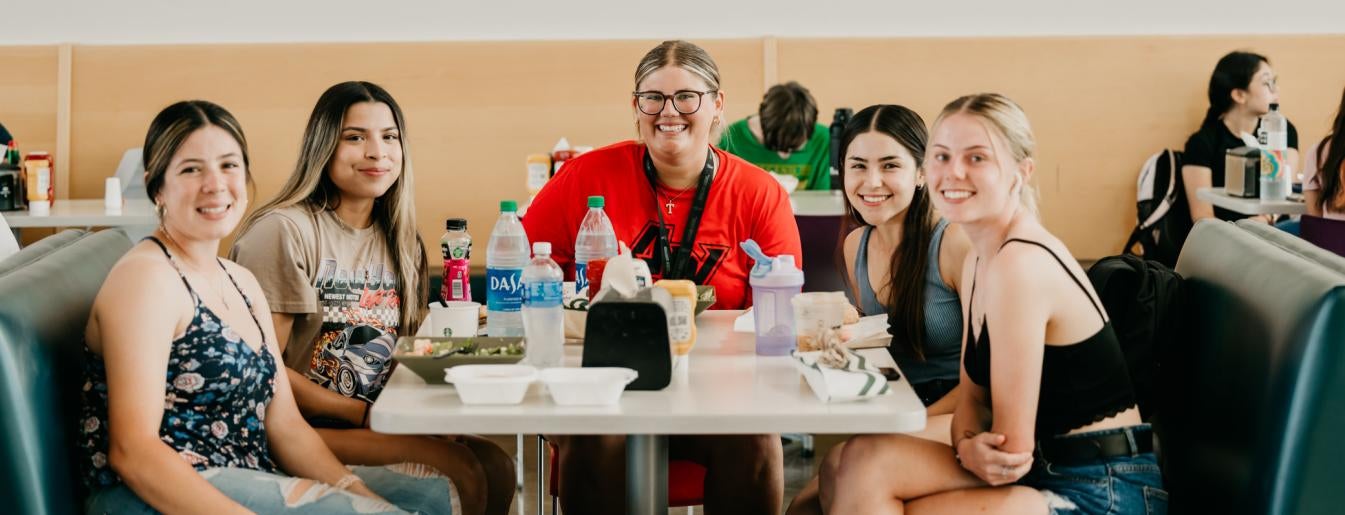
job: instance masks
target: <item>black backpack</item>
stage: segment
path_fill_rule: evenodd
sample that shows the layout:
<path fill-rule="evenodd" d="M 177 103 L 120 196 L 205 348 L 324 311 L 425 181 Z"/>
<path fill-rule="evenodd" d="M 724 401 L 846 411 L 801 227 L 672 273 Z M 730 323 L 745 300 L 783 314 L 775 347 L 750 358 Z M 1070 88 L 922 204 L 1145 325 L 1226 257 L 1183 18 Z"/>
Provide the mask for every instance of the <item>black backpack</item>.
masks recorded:
<path fill-rule="evenodd" d="M 1108 314 L 1124 355 L 1142 417 L 1147 420 L 1158 410 L 1156 400 L 1162 389 L 1160 372 L 1165 356 L 1178 344 L 1181 336 L 1183 280 L 1181 276 L 1163 264 L 1131 255 L 1121 255 L 1101 259 L 1088 269 L 1087 274 Z"/>
<path fill-rule="evenodd" d="M 1173 267 L 1192 225 L 1181 174 L 1182 152 L 1165 149 L 1148 158 L 1141 168 L 1137 183 L 1137 223 L 1124 248 L 1125 253 L 1134 255 L 1136 243 L 1140 245 L 1143 257 Z"/>

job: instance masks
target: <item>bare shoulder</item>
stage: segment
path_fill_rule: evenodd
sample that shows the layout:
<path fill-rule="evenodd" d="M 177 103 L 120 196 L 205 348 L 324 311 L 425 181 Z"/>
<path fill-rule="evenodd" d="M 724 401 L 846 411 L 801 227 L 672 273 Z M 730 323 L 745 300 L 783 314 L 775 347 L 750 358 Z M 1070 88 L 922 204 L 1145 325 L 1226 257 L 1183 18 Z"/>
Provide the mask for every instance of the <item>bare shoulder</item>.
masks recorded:
<path fill-rule="evenodd" d="M 153 243 L 143 242 L 134 247 L 114 265 L 95 298 L 91 316 L 91 325 L 98 325 L 101 336 L 103 326 L 109 323 L 117 325 L 124 321 L 134 321 L 134 325 L 151 330 L 167 330 L 177 326 L 187 316 L 192 300 L 181 277 L 168 260 Z M 100 342 L 90 342 L 92 347 L 101 347 Z"/>
<path fill-rule="evenodd" d="M 959 224 L 950 223 L 945 230 L 940 244 L 939 255 L 940 274 L 945 283 L 955 291 L 960 291 L 965 283 L 963 272 L 972 249 L 970 240 Z"/>
<path fill-rule="evenodd" d="M 849 263 L 853 262 L 857 252 L 860 240 L 865 229 L 864 227 L 860 227 L 853 230 L 845 236 L 843 243 L 843 251 L 846 262 Z"/>

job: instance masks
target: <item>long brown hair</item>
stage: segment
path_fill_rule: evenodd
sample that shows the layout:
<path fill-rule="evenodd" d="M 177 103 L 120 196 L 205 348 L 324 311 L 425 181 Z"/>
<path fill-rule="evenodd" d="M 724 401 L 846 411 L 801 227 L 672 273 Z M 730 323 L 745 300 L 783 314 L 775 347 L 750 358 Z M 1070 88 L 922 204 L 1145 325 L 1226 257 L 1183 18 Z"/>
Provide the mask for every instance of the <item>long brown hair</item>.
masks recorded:
<path fill-rule="evenodd" d="M 1345 90 L 1342 90 L 1342 98 L 1331 131 L 1318 145 L 1317 149 L 1319 160 L 1317 173 L 1320 183 L 1321 205 L 1337 211 L 1341 211 L 1345 203 L 1338 200 L 1342 190 L 1342 175 L 1345 175 Z"/>
<path fill-rule="evenodd" d="M 901 242 L 892 254 L 888 269 L 890 279 L 887 298 L 881 300 L 887 306 L 889 321 L 900 346 L 920 360 L 924 360 L 925 330 L 924 315 L 926 271 L 929 264 L 929 248 L 935 226 L 935 218 L 926 187 L 916 187 L 903 222 Z M 928 135 L 925 124 L 919 115 L 907 108 L 899 105 L 874 105 L 861 110 L 853 116 L 844 129 L 839 147 L 847 156 L 850 144 L 858 135 L 870 132 L 879 132 L 893 139 L 910 153 L 918 170 L 924 159 Z M 849 222 L 858 227 L 870 226 L 850 203 L 847 195 L 842 196 Z M 854 277 L 845 273 L 846 282 L 851 291 L 855 291 Z M 848 231 L 842 231 L 841 246 Z M 843 181 L 847 175 L 843 168 L 841 175 Z"/>
<path fill-rule="evenodd" d="M 404 116 L 401 108 L 385 89 L 371 82 L 353 81 L 336 84 L 324 92 L 313 109 L 304 134 L 300 155 L 294 171 L 276 197 L 262 205 L 244 222 L 242 232 L 270 212 L 301 204 L 313 214 L 335 209 L 340 202 L 340 192 L 326 171 L 336 151 L 345 114 L 351 105 L 365 102 L 384 103 L 392 112 L 399 133 L 402 150 L 402 169 L 396 181 L 374 204 L 372 218 L 384 235 L 388 253 L 394 262 L 398 280 L 397 290 L 401 301 L 400 334 L 414 334 L 427 311 L 428 287 L 427 255 L 416 227 L 412 167 Z"/>

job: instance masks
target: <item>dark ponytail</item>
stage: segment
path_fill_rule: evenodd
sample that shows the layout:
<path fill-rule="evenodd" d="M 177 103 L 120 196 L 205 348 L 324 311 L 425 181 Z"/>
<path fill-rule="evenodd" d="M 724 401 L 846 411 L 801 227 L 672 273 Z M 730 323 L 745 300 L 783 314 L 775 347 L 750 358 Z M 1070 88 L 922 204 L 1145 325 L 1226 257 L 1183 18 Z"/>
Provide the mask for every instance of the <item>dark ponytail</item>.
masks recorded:
<path fill-rule="evenodd" d="M 1203 124 L 1209 124 L 1216 121 L 1232 108 L 1233 101 L 1231 95 L 1234 90 L 1240 89 L 1244 90 L 1248 89 L 1257 71 L 1263 62 L 1269 64 L 1268 59 L 1261 55 L 1249 52 L 1235 51 L 1222 57 L 1218 62 L 1209 82 L 1208 91 L 1209 106 L 1205 115 Z"/>

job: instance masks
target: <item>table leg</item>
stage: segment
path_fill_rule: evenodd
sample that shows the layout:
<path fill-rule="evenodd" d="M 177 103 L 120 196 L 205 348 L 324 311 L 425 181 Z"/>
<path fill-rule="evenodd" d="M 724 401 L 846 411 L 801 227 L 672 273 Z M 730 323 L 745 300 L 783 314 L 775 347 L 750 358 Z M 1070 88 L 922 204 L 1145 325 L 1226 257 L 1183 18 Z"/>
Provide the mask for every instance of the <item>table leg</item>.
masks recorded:
<path fill-rule="evenodd" d="M 536 435 L 536 481 L 537 491 L 535 496 L 536 500 L 536 513 L 539 515 L 544 515 L 543 506 L 543 498 L 545 490 L 543 486 L 543 480 L 547 477 L 546 464 L 545 458 L 549 455 L 546 448 L 547 443 L 541 434 Z"/>
<path fill-rule="evenodd" d="M 668 483 L 667 472 L 668 437 L 664 435 L 628 435 L 626 443 L 627 477 L 626 512 L 631 515 L 646 515 L 661 514 L 666 515 L 668 511 L 667 490 Z"/>

